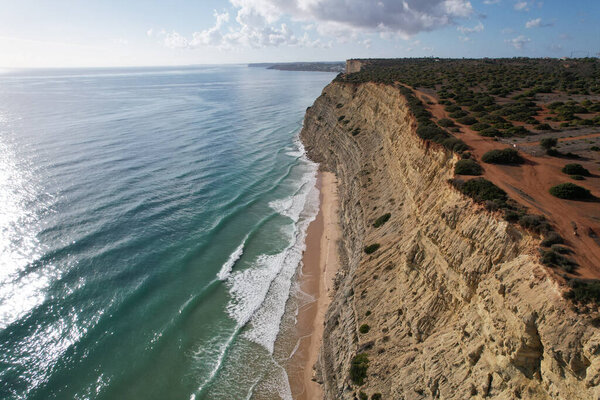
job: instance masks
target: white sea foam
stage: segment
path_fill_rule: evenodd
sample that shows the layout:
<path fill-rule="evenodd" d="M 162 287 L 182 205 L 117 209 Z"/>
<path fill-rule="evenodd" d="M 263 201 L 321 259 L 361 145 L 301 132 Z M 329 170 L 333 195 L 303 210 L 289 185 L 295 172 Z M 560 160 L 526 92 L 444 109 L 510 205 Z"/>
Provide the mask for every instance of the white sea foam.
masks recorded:
<path fill-rule="evenodd" d="M 233 253 L 231 253 L 227 261 L 223 265 L 217 276 L 218 280 L 224 281 L 228 279 L 230 275 L 235 264 L 239 259 L 242 256 L 245 244 L 248 238 L 248 234 L 243 240 L 241 244 L 235 249 Z"/>
<path fill-rule="evenodd" d="M 254 266 L 241 272 L 232 274 L 229 280 L 232 300 L 227 309 L 231 317 L 235 319 L 240 325 L 249 325 L 248 330 L 243 334 L 246 338 L 260 344 L 272 353 L 275 340 L 279 330 L 280 322 L 285 310 L 285 305 L 290 293 L 292 279 L 300 264 L 305 247 L 305 239 L 308 226 L 315 218 L 318 212 L 319 202 L 319 194 L 316 185 L 317 165 L 307 160 L 302 167 L 307 170 L 300 183 L 299 188 L 291 198 L 278 202 L 273 202 L 269 205 L 282 214 L 290 217 L 295 223 L 287 226 L 289 230 L 289 245 L 280 253 L 273 255 L 263 255 L 259 256 Z"/>
<path fill-rule="evenodd" d="M 210 365 L 211 373 L 203 381 L 199 386 L 198 393 L 202 393 L 206 384 L 212 381 L 221 367 L 226 353 L 239 329 L 239 325 L 233 331 L 229 337 L 224 342 L 220 336 L 213 339 L 213 342 L 206 346 L 203 346 L 193 355 L 198 365 L 204 365 L 202 366 Z"/>

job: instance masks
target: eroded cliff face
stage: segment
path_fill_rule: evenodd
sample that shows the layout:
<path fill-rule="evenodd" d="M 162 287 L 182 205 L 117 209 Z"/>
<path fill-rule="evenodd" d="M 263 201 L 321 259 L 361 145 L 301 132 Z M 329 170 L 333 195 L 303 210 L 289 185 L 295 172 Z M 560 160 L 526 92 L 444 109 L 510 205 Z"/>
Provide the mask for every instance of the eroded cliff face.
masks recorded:
<path fill-rule="evenodd" d="M 301 137 L 312 159 L 337 175 L 339 183 L 340 213 L 343 235 L 340 245 L 341 268 L 337 278 L 337 288 L 328 313 L 317 373 L 327 399 L 352 399 L 359 389 L 347 378 L 351 360 L 358 352 L 366 352 L 370 360 L 366 382 L 360 389 L 369 395 L 382 392 L 383 399 L 472 398 L 600 399 L 600 340 L 598 315 L 578 315 L 562 296 L 561 290 L 538 260 L 536 249 L 538 239 L 482 209 L 448 185 L 456 159 L 454 154 L 418 139 L 402 95 L 393 87 L 370 84 L 354 85 L 331 83 L 307 112 Z M 389 212 L 391 219 L 378 229 L 372 226 L 376 218 Z M 382 246 L 371 255 L 364 254 L 363 247 L 377 242 Z M 368 324 L 371 330 L 363 335 L 357 330 L 361 324 Z"/>

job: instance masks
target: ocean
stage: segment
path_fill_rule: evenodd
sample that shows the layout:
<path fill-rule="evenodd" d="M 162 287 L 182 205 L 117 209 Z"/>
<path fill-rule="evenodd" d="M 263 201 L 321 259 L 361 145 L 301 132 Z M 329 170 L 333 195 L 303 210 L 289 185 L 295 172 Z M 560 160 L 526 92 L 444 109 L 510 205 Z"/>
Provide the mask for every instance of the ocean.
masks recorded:
<path fill-rule="evenodd" d="M 290 355 L 290 344 L 277 347 L 277 333 L 293 326 L 295 306 L 305 300 L 296 283 L 307 227 L 318 213 L 317 165 L 308 160 L 297 138 L 305 111 L 335 74 L 326 73 L 277 71 L 242 66 L 160 68 L 19 70 L 0 73 L 0 399 L 291 399 L 284 362 Z"/>

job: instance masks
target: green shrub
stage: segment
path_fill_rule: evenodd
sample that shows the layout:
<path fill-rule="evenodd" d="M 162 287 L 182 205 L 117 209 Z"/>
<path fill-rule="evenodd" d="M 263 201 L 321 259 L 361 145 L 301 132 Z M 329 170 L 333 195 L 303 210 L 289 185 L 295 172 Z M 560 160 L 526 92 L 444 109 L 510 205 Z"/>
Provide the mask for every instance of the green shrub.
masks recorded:
<path fill-rule="evenodd" d="M 356 136 L 356 135 L 360 134 L 361 130 L 361 129 L 362 128 L 359 127 L 355 128 L 352 132 L 352 136 Z"/>
<path fill-rule="evenodd" d="M 587 200 L 592 198 L 592 194 L 589 190 L 577 185 L 570 183 L 564 183 L 552 187 L 549 191 L 552 195 L 562 199 L 579 200 Z"/>
<path fill-rule="evenodd" d="M 520 216 L 518 221 L 519 225 L 524 228 L 539 234 L 544 233 L 551 231 L 551 227 L 549 223 L 544 216 L 536 215 L 525 214 L 525 215 Z"/>
<path fill-rule="evenodd" d="M 338 107 L 338 109 L 343 107 L 343 104 L 342 103 L 338 103 L 336 106 L 337 109 Z"/>
<path fill-rule="evenodd" d="M 552 130 L 552 127 L 547 123 L 543 123 L 538 125 L 537 124 L 537 129 L 540 130 Z"/>
<path fill-rule="evenodd" d="M 476 131 L 480 132 L 486 129 L 490 128 L 490 125 L 486 123 L 480 122 L 478 123 L 473 124 L 471 128 Z"/>
<path fill-rule="evenodd" d="M 373 253 L 380 248 L 380 244 L 377 243 L 366 246 L 363 251 L 367 254 L 371 254 Z"/>
<path fill-rule="evenodd" d="M 570 273 L 574 271 L 577 264 L 572 260 L 552 250 L 542 251 L 542 257 L 541 262 L 545 265 L 551 267 L 558 267 Z"/>
<path fill-rule="evenodd" d="M 576 175 L 589 176 L 590 172 L 580 164 L 574 163 L 572 164 L 567 164 L 562 168 L 562 172 L 569 175 Z"/>
<path fill-rule="evenodd" d="M 455 126 L 455 124 L 453 120 L 447 118 L 443 118 L 438 121 L 438 125 L 442 126 L 443 127 L 451 127 Z"/>
<path fill-rule="evenodd" d="M 502 136 L 502 134 L 498 129 L 490 127 L 490 128 L 483 129 L 483 130 L 479 132 L 480 135 L 486 137 L 491 137 Z"/>
<path fill-rule="evenodd" d="M 471 116 L 463 116 L 465 117 L 458 118 L 457 121 L 458 122 L 465 125 L 472 125 L 477 123 L 478 122 L 477 119 Z"/>
<path fill-rule="evenodd" d="M 462 175 L 470 175 L 474 176 L 481 175 L 483 171 L 482 167 L 475 161 L 471 159 L 462 159 L 457 162 L 455 166 L 455 174 Z"/>
<path fill-rule="evenodd" d="M 545 149 L 548 150 L 556 146 L 558 142 L 556 138 L 545 138 L 540 141 L 540 146 Z"/>
<path fill-rule="evenodd" d="M 461 110 L 463 109 L 459 106 L 455 104 L 451 104 L 444 107 L 445 111 L 449 112 L 450 113 Z"/>
<path fill-rule="evenodd" d="M 461 140 L 453 137 L 449 137 L 441 141 L 441 143 L 444 147 L 457 153 L 460 153 L 469 149 L 468 145 Z"/>
<path fill-rule="evenodd" d="M 564 103 L 559 101 L 551 103 L 547 107 L 548 109 L 553 110 L 559 107 L 564 105 Z"/>
<path fill-rule="evenodd" d="M 521 214 L 515 211 L 511 210 L 505 210 L 504 218 L 506 221 L 513 222 L 517 222 L 519 219 L 521 215 Z"/>
<path fill-rule="evenodd" d="M 361 334 L 365 334 L 369 332 L 370 330 L 370 326 L 367 324 L 363 324 L 359 327 L 359 331 Z"/>
<path fill-rule="evenodd" d="M 591 149 L 589 150 L 594 151 L 600 151 L 600 147 L 598 146 L 593 146 L 589 148 Z"/>
<path fill-rule="evenodd" d="M 564 240 L 558 233 L 554 232 L 549 232 L 546 236 L 541 242 L 541 246 L 546 247 L 550 247 L 555 244 L 563 244 Z"/>
<path fill-rule="evenodd" d="M 345 115 L 340 115 L 342 116 L 338 117 L 338 122 L 340 122 L 345 119 Z"/>
<path fill-rule="evenodd" d="M 377 228 L 381 226 L 387 222 L 390 219 L 391 215 L 390 213 L 387 213 L 381 216 L 376 219 L 373 225 L 376 229 Z"/>
<path fill-rule="evenodd" d="M 366 353 L 360 353 L 355 356 L 352 360 L 349 375 L 352 382 L 359 386 L 364 384 L 364 381 L 367 376 L 367 371 L 369 363 L 368 357 Z"/>
<path fill-rule="evenodd" d="M 467 181 L 463 181 L 456 179 L 452 180 L 453 185 L 464 194 L 470 197 L 475 201 L 481 203 L 488 201 L 495 201 L 502 204 L 506 202 L 507 198 L 507 193 L 489 181 L 483 178 L 475 178 Z"/>
<path fill-rule="evenodd" d="M 361 391 L 359 393 L 359 400 L 368 400 L 368 396 L 365 392 Z"/>
<path fill-rule="evenodd" d="M 515 149 L 507 148 L 500 150 L 492 150 L 485 153 L 482 157 L 482 161 L 487 163 L 500 164 L 521 164 L 524 160 L 518 153 Z"/>
<path fill-rule="evenodd" d="M 530 133 L 527 129 L 522 126 L 513 126 L 507 129 L 506 130 L 506 134 L 512 136 L 520 136 L 527 135 Z"/>
<path fill-rule="evenodd" d="M 585 180 L 585 177 L 581 175 L 570 175 L 571 179 L 576 180 Z"/>
<path fill-rule="evenodd" d="M 563 245 L 557 244 L 553 244 L 550 249 L 560 254 L 571 254 L 572 252 L 573 251 Z"/>
<path fill-rule="evenodd" d="M 416 132 L 419 137 L 426 140 L 440 141 L 450 136 L 447 132 L 435 125 L 422 125 L 417 128 Z"/>
<path fill-rule="evenodd" d="M 458 110 L 453 112 L 448 115 L 452 118 L 461 118 L 467 116 L 468 114 L 467 112 L 461 109 Z"/>
<path fill-rule="evenodd" d="M 371 400 L 381 400 L 382 398 L 382 394 L 380 393 L 376 393 L 371 396 Z"/>
<path fill-rule="evenodd" d="M 569 283 L 571 290 L 564 296 L 576 302 L 583 303 L 587 303 L 592 302 L 600 305 L 600 281 L 596 280 L 591 280 L 587 281 L 578 279 L 572 279 Z"/>

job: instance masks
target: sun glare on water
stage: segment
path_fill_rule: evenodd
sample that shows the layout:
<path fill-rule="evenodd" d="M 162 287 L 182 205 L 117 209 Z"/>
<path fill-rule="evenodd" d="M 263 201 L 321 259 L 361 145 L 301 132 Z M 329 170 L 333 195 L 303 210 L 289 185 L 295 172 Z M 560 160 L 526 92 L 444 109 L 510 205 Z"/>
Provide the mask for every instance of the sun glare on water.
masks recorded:
<path fill-rule="evenodd" d="M 6 128 L 7 120 L 5 116 L 0 115 L 0 329 L 4 329 L 8 325 L 24 315 L 44 300 L 44 290 L 50 283 L 50 274 L 39 269 L 28 271 L 28 267 L 34 260 L 40 256 L 40 245 L 37 235 L 39 226 L 35 208 L 31 208 L 38 194 L 30 172 L 19 162 L 18 158 L 6 139 Z"/>

